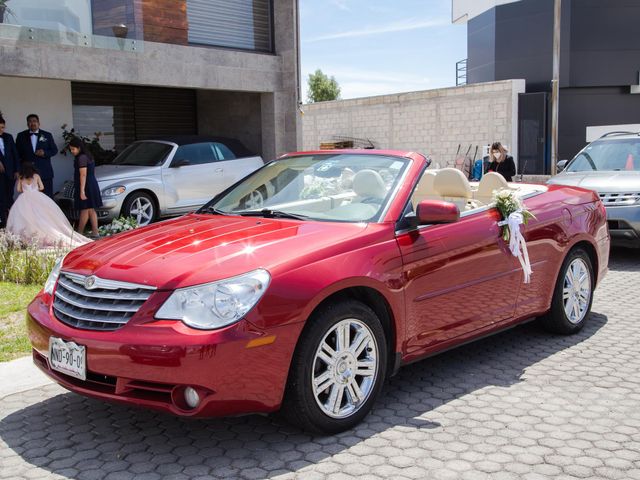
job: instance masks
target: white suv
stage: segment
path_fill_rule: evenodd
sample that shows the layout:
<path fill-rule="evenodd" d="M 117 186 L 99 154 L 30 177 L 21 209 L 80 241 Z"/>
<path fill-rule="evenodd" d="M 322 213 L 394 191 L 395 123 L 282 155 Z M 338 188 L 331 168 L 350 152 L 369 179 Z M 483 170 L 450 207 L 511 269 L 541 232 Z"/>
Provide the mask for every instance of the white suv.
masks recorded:
<path fill-rule="evenodd" d="M 594 190 L 598 193 L 606 209 L 608 224 L 612 245 L 640 248 L 640 133 L 624 132 L 611 132 L 592 142 L 583 149 L 570 162 L 563 161 L 558 163 L 558 168 L 564 168 L 562 172 L 550 179 L 547 183 L 579 186 Z"/>

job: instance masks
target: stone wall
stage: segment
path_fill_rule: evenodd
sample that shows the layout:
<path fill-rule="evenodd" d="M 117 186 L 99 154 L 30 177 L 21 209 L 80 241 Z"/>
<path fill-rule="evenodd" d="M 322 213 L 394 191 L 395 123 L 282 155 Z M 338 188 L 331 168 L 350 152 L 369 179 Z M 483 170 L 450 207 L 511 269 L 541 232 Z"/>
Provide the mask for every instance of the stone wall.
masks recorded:
<path fill-rule="evenodd" d="M 525 91 L 525 80 L 508 80 L 496 82 L 347 100 L 342 100 L 304 105 L 302 122 L 303 150 L 314 150 L 319 148 L 321 142 L 331 142 L 337 136 L 351 137 L 370 140 L 377 148 L 410 150 L 428 154 L 443 167 L 454 160 L 459 144 L 465 153 L 469 145 L 473 146 L 471 156 L 477 144 L 480 148 L 497 140 L 508 146 L 511 154 L 517 159 L 517 142 L 518 94 Z"/>

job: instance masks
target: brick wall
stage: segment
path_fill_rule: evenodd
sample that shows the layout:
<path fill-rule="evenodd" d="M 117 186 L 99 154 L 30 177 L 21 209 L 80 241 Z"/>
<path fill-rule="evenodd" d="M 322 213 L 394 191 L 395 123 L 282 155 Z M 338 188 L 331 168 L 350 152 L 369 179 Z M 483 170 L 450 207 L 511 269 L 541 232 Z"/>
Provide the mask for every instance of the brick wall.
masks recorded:
<path fill-rule="evenodd" d="M 320 143 L 334 140 L 334 135 L 368 139 L 378 148 L 410 150 L 431 155 L 433 161 L 445 166 L 454 159 L 459 143 L 465 152 L 469 145 L 473 145 L 472 155 L 476 145 L 482 146 L 497 140 L 508 145 L 512 155 L 517 159 L 517 122 L 518 94 L 525 91 L 525 80 L 508 80 L 503 81 L 423 91 L 303 105 L 302 130 L 304 150 L 318 149 Z"/>

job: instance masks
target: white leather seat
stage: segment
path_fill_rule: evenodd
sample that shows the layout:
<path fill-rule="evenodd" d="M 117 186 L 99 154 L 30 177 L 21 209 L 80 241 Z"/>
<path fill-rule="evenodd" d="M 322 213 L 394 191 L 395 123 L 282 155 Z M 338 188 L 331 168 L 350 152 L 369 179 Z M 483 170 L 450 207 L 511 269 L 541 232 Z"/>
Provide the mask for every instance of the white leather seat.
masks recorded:
<path fill-rule="evenodd" d="M 510 188 L 505 178 L 497 172 L 489 172 L 484 174 L 479 183 L 477 191 L 475 195 L 475 199 L 484 204 L 490 204 L 493 200 L 493 192 L 496 190 L 508 189 Z"/>
<path fill-rule="evenodd" d="M 367 198 L 384 199 L 387 193 L 387 191 L 383 180 L 379 173 L 370 169 L 363 169 L 356 173 L 353 178 L 353 190 L 360 199 Z"/>
<path fill-rule="evenodd" d="M 444 200 L 456 204 L 461 212 L 474 207 L 471 188 L 467 179 L 460 170 L 453 168 L 444 168 L 437 172 L 434 182 L 434 188 L 436 193 Z"/>
<path fill-rule="evenodd" d="M 426 200 L 434 200 L 440 199 L 436 192 L 434 187 L 434 183 L 437 171 L 431 170 L 426 170 L 422 176 L 412 196 L 412 201 L 415 206 L 421 201 Z"/>

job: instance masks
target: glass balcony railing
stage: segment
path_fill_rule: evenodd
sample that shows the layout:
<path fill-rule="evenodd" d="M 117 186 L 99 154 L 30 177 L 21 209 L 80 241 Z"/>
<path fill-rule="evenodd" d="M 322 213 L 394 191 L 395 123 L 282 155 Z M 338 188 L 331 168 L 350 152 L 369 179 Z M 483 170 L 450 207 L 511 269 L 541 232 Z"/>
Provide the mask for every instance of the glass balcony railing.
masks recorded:
<path fill-rule="evenodd" d="M 140 51 L 145 41 L 182 45 L 192 45 L 227 48 L 259 52 L 273 52 L 273 0 L 7 0 L 5 13 L 0 19 L 0 38 L 101 48 Z"/>
<path fill-rule="evenodd" d="M 137 38 L 129 36 L 129 27 L 124 23 L 114 23 L 108 28 L 96 28 L 96 23 L 101 20 L 95 16 L 97 12 L 93 7 L 105 1 L 95 0 L 8 0 L 0 26 L 0 38 L 9 40 L 111 49 L 130 51 L 140 51 L 144 45 Z"/>

